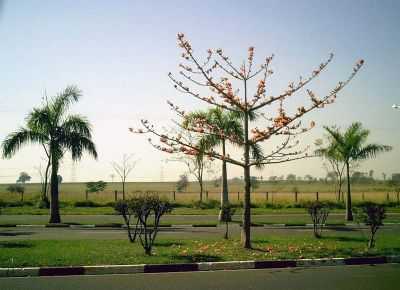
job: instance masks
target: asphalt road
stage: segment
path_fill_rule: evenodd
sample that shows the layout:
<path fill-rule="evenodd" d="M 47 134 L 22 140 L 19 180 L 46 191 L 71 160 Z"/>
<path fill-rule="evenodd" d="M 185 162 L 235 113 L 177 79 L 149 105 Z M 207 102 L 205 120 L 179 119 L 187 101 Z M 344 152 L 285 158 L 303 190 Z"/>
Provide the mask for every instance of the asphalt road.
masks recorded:
<path fill-rule="evenodd" d="M 346 290 L 397 290 L 400 284 L 400 264 L 386 264 L 373 266 L 346 266 L 311 268 L 301 268 L 264 270 L 248 270 L 200 272 L 144 274 L 120 275 L 88 276 L 42 277 L 18 278 L 0 278 L 0 290 L 70 290 L 121 290 L 137 289 L 144 290 L 150 289 L 177 290 L 204 290 L 208 289 L 219 290 L 251 290 L 260 289 L 287 290 L 291 289 L 296 290 L 331 290 L 335 289 Z"/>
<path fill-rule="evenodd" d="M 277 223 L 311 223 L 310 216 L 306 213 L 278 213 L 252 215 L 252 222 Z M 93 224 L 116 223 L 123 223 L 121 216 L 115 215 L 62 215 L 62 222 L 67 223 Z M 215 223 L 219 220 L 217 215 L 165 215 L 162 219 L 162 223 L 181 224 L 211 223 Z M 0 217 L 0 224 L 44 224 L 48 223 L 49 217 L 46 215 L 8 215 L 2 214 Z M 329 223 L 343 223 L 345 222 L 343 213 L 330 213 L 328 220 Z M 400 213 L 388 213 L 387 216 L 386 222 L 400 222 Z M 241 215 L 235 215 L 233 220 L 241 221 Z"/>
<path fill-rule="evenodd" d="M 21 240 L 68 240 L 91 239 L 99 239 L 103 240 L 112 239 L 127 239 L 126 229 L 116 228 L 52 228 L 30 227 L 22 227 L 0 228 L 0 241 Z M 222 237 L 225 229 L 224 226 L 212 227 L 196 227 L 180 226 L 182 227 L 164 228 L 160 228 L 159 235 L 165 238 L 175 238 L 178 236 L 183 239 L 189 239 L 205 237 L 214 238 Z M 312 227 L 252 227 L 252 234 L 284 235 L 299 235 L 303 236 L 305 232 L 312 235 Z M 366 234 L 367 230 L 356 227 L 343 227 L 325 228 L 324 231 L 327 235 L 341 233 L 350 235 L 361 231 Z M 400 233 L 400 225 L 388 225 L 380 229 L 380 233 L 386 231 Z M 232 224 L 229 229 L 231 235 L 239 235 L 240 231 L 240 227 L 236 224 Z"/>

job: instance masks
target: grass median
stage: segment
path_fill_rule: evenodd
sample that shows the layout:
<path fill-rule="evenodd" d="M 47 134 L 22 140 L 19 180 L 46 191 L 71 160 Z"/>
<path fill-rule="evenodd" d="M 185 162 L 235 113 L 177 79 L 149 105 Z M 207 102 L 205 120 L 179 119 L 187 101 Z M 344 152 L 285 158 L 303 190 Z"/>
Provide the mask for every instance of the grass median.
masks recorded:
<path fill-rule="evenodd" d="M 146 256 L 139 243 L 132 243 L 124 239 L 94 240 L 96 239 L 72 240 L 6 240 L 0 241 L 0 267 L 53 266 L 66 266 L 116 264 L 167 263 L 178 263 L 212 261 L 247 260 L 286 259 L 332 257 L 366 256 L 377 255 L 400 255 L 400 239 L 399 230 L 386 230 L 378 234 L 377 248 L 368 251 L 367 246 L 366 234 L 359 231 L 327 231 L 321 239 L 314 239 L 310 231 L 291 233 L 291 229 L 280 233 L 274 232 L 270 234 L 257 234 L 253 236 L 253 249 L 247 251 L 241 247 L 238 239 L 225 240 L 212 237 L 195 237 L 182 235 L 178 238 L 167 236 L 160 236 L 158 241 L 154 248 L 153 256 Z"/>

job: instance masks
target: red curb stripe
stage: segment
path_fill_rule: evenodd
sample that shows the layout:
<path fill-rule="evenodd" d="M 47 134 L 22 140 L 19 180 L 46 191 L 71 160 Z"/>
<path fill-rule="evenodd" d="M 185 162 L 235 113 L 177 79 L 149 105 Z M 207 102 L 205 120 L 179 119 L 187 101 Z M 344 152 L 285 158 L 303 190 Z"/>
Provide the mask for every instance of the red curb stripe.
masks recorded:
<path fill-rule="evenodd" d="M 196 271 L 200 270 L 197 263 L 185 263 L 183 264 L 152 264 L 144 265 L 144 273 L 151 273 L 170 272 L 181 272 Z"/>
<path fill-rule="evenodd" d="M 37 276 L 57 276 L 76 275 L 84 275 L 85 273 L 84 267 L 41 267 L 39 270 L 39 275 Z"/>
<path fill-rule="evenodd" d="M 344 259 L 344 263 L 347 265 L 356 265 L 375 264 L 383 264 L 387 263 L 387 258 L 383 256 L 379 257 L 358 257 L 348 258 Z"/>
<path fill-rule="evenodd" d="M 281 268 L 296 267 L 296 261 L 292 260 L 285 260 L 283 261 L 255 261 L 255 269 L 276 268 Z"/>

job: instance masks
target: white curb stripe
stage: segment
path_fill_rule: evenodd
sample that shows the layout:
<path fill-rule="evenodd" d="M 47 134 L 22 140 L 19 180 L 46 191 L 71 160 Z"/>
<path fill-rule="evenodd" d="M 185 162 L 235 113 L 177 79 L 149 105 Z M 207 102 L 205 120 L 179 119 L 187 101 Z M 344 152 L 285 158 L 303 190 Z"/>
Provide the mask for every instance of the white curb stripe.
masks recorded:
<path fill-rule="evenodd" d="M 227 270 L 248 269 L 254 269 L 255 267 L 255 261 L 231 261 L 227 262 L 204 262 L 198 263 L 198 267 L 199 271 L 203 271 L 222 270 Z"/>
<path fill-rule="evenodd" d="M 301 259 L 296 261 L 296 266 L 299 267 L 305 267 L 324 266 L 332 266 L 345 265 L 344 258 L 325 258 L 321 259 Z"/>
<path fill-rule="evenodd" d="M 39 276 L 39 267 L 28 267 L 24 268 L 0 268 L 0 277 L 14 277 Z"/>

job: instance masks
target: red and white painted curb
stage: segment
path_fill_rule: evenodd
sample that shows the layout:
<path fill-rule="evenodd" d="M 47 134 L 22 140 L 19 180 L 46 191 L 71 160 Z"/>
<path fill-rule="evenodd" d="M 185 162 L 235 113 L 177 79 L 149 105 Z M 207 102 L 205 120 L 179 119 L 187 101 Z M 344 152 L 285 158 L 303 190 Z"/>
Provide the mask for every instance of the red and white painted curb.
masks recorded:
<path fill-rule="evenodd" d="M 154 273 L 171 272 L 213 271 L 220 270 L 260 269 L 288 268 L 301 267 L 337 266 L 342 265 L 371 265 L 391 263 L 400 263 L 400 256 L 380 256 L 376 257 L 363 257 L 341 258 L 302 259 L 296 260 L 276 260 L 254 261 L 238 261 L 216 262 L 185 263 L 181 264 L 150 264 L 128 265 L 110 265 L 66 267 L 38 267 L 16 268 L 0 268 L 0 277 L 16 277 L 39 276 L 55 276 L 78 275 L 93 275 L 116 274 Z"/>

